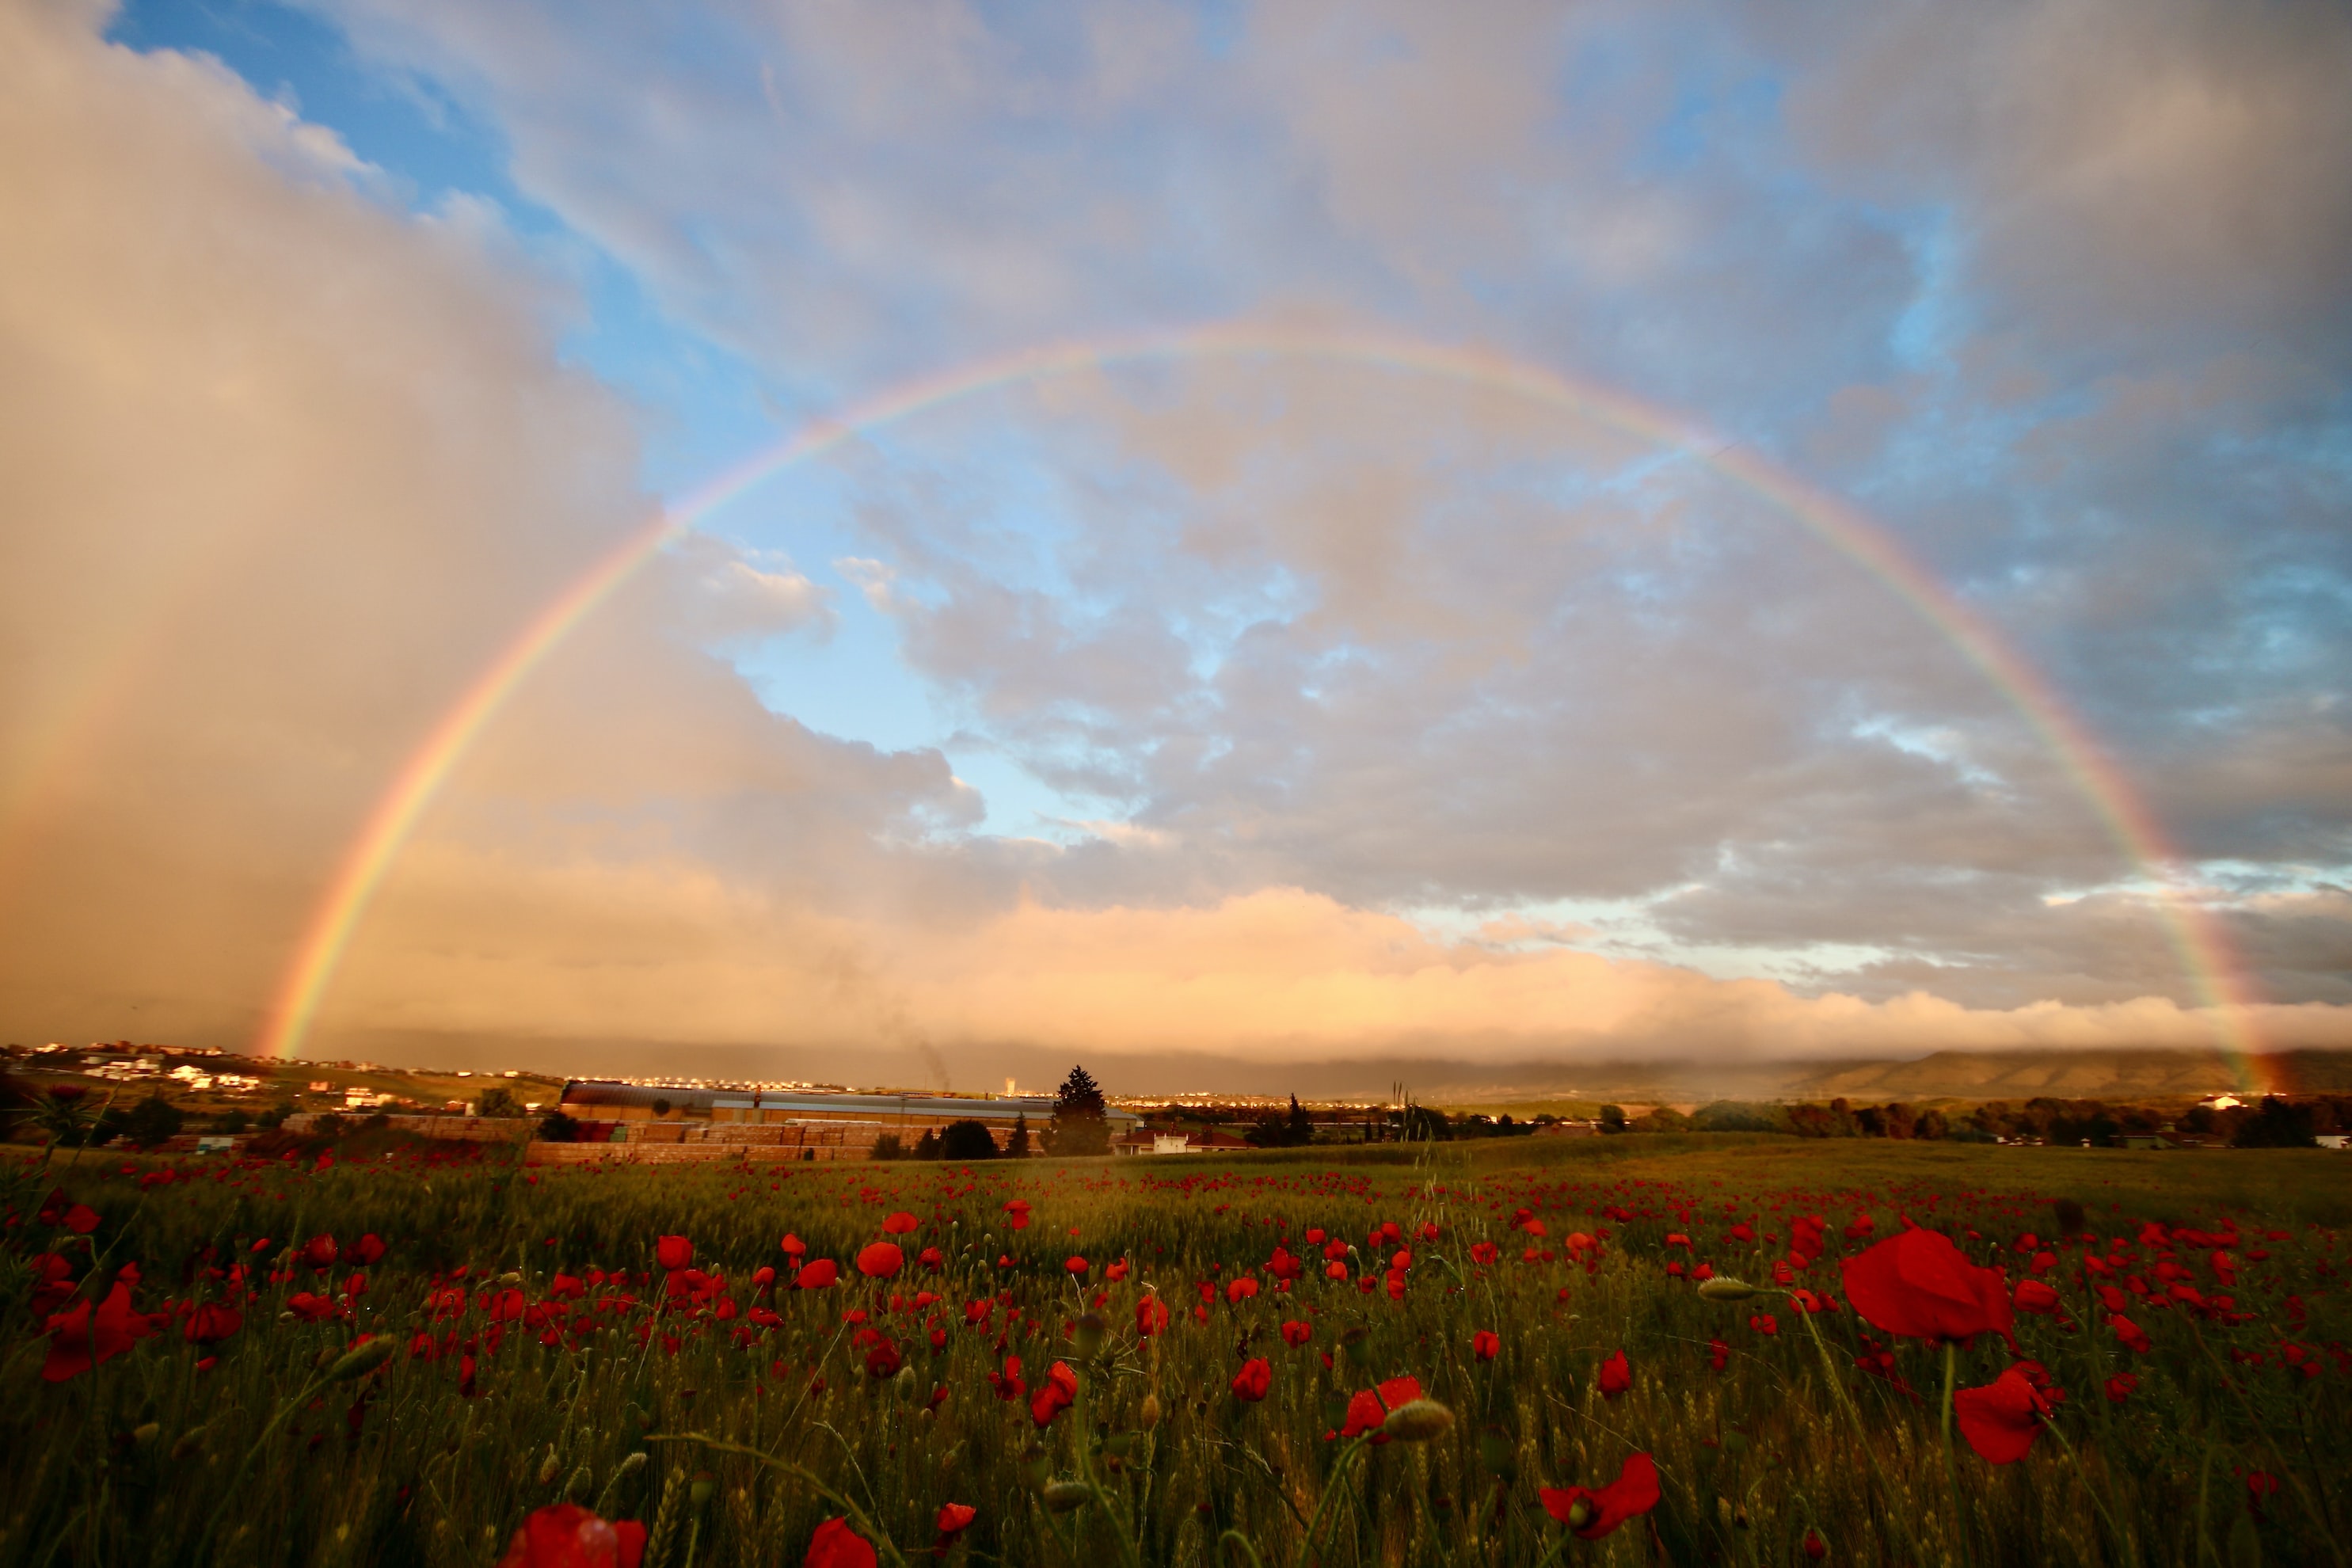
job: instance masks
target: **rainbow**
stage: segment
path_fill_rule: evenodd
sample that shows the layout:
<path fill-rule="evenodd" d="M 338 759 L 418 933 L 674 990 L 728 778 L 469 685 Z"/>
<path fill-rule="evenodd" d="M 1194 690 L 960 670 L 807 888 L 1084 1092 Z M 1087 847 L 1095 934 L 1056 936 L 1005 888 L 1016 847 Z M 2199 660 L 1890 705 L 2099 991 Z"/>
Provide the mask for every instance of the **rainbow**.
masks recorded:
<path fill-rule="evenodd" d="M 1285 359 L 1400 372 L 1477 386 L 1593 420 L 1687 455 L 1777 508 L 1888 587 L 1959 651 L 2020 713 L 2101 818 L 2111 838 L 2157 889 L 2166 934 L 2243 1089 L 2258 1089 L 2252 991 L 2215 921 L 2180 884 L 2181 858 L 2134 787 L 2041 673 L 1869 518 L 1753 451 L 1629 395 L 1484 348 L 1442 344 L 1362 331 L 1242 322 L 1055 344 L 978 363 L 904 384 L 815 422 L 683 495 L 620 542 L 539 611 L 434 726 L 385 789 L 313 912 L 276 994 L 257 1048 L 263 1056 L 290 1056 L 299 1049 L 357 927 L 397 854 L 471 744 L 530 672 L 641 566 L 719 507 L 774 476 L 884 426 L 989 390 L 1136 363 Z"/>

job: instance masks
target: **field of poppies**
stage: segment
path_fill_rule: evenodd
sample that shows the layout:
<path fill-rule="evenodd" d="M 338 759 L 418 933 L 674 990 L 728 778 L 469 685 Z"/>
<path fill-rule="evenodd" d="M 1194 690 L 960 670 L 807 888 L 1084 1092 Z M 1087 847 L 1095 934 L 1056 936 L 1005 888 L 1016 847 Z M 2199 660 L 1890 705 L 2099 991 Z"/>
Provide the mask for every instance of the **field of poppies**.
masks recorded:
<path fill-rule="evenodd" d="M 0 1176 L 6 1331 L 0 1343 L 0 1565 L 506 1563 L 517 1568 L 733 1568 L 733 1564 L 1061 1563 L 2132 1563 L 2342 1562 L 2352 1533 L 2352 1360 L 2340 1224 L 2350 1167 L 2308 1152 L 2138 1159 L 2082 1151 L 1843 1150 L 1781 1140 L 1630 1139 L 1162 1161 L 677 1170 L 526 1169 L 474 1159 L 150 1161 L 14 1153 Z"/>

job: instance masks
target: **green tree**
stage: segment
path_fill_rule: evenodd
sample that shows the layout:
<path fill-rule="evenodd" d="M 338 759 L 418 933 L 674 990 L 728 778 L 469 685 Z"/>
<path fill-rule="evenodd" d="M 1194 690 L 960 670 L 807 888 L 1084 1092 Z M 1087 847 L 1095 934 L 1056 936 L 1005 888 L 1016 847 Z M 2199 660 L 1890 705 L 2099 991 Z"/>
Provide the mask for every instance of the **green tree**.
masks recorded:
<path fill-rule="evenodd" d="M 905 1158 L 905 1151 L 898 1133 L 892 1131 L 883 1133 L 877 1139 L 870 1151 L 869 1158 L 878 1161 L 896 1161 Z"/>
<path fill-rule="evenodd" d="M 494 1086 L 484 1090 L 476 1101 L 476 1115 L 485 1118 L 515 1118 L 524 1115 L 522 1106 L 511 1091 L 503 1086 Z"/>
<path fill-rule="evenodd" d="M 1406 1109 L 1403 1121 L 1403 1139 L 1408 1142 L 1428 1142 L 1447 1141 L 1454 1136 L 1454 1129 L 1445 1113 L 1433 1108 L 1414 1104 Z"/>
<path fill-rule="evenodd" d="M 2267 1147 L 2315 1147 L 2311 1109 L 2295 1105 L 2276 1096 L 2265 1096 L 2255 1114 L 2240 1124 L 2231 1140 L 2233 1146 L 2242 1148 Z"/>
<path fill-rule="evenodd" d="M 1601 1108 L 1600 1121 L 1600 1131 L 1605 1134 L 1623 1133 L 1627 1129 L 1627 1116 L 1621 1105 L 1605 1104 Z"/>
<path fill-rule="evenodd" d="M 1314 1142 L 1314 1125 L 1311 1116 L 1303 1110 L 1294 1093 L 1290 1098 L 1289 1110 L 1286 1125 L 1286 1142 L 1293 1146 L 1306 1146 Z"/>
<path fill-rule="evenodd" d="M 1087 1156 L 1107 1153 L 1108 1149 L 1108 1128 L 1105 1114 L 1105 1101 L 1099 1087 L 1082 1066 L 1075 1066 L 1058 1090 L 1055 1113 L 1048 1137 L 1048 1151 L 1058 1156 Z"/>
<path fill-rule="evenodd" d="M 927 1127 L 916 1142 L 909 1155 L 912 1159 L 923 1161 L 934 1161 L 940 1158 L 940 1140 L 936 1130 Z"/>
<path fill-rule="evenodd" d="M 992 1135 L 985 1124 L 976 1120 L 966 1119 L 950 1122 L 940 1135 L 940 1151 L 941 1159 L 965 1163 L 997 1158 L 998 1150 Z"/>
<path fill-rule="evenodd" d="M 180 1132 L 185 1121 L 185 1113 L 160 1094 L 153 1094 L 137 1103 L 126 1116 L 123 1126 L 123 1136 L 135 1147 L 147 1148 L 161 1144 Z"/>
<path fill-rule="evenodd" d="M 1032 1152 L 1032 1136 L 1024 1112 L 1017 1113 L 1013 1130 L 1003 1151 L 1004 1158 L 1027 1158 Z"/>

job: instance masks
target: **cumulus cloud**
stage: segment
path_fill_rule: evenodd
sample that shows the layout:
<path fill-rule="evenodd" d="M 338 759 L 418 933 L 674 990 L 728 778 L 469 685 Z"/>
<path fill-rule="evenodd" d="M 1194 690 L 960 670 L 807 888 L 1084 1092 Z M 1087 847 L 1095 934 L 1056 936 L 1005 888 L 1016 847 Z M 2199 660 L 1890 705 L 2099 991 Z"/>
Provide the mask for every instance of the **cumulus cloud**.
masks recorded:
<path fill-rule="evenodd" d="M 841 533 L 692 539 L 641 573 L 523 681 L 398 861 L 330 995 L 320 1042 L 428 1034 L 808 1047 L 849 1071 L 876 1039 L 977 1055 L 996 1047 L 1535 1060 L 1911 1053 L 1940 1047 L 2203 1045 L 2210 1037 L 2145 884 L 2042 736 L 1895 591 L 1755 495 L 1633 429 L 1408 374 L 1267 361 L 1067 376 L 836 458 Z M 2275 1045 L 2345 1040 L 2346 552 L 2338 380 L 2326 363 L 2342 208 L 2321 158 L 2253 170 L 2340 107 L 2318 93 L 2332 24 L 2290 5 L 2233 42 L 2184 2 L 2113 59 L 2089 50 L 2090 0 L 1747 37 L 1671 8 L 1246 6 L 1229 28 L 1142 1 L 1016 16 L 963 6 L 490 7 L 337 1 L 366 58 L 435 75 L 511 137 L 518 186 L 626 267 L 677 320 L 747 355 L 790 407 L 929 361 L 1179 314 L 1391 315 L 1688 401 L 1752 445 L 1830 471 L 2090 715 L 2203 869 L 2202 897 L 2278 1001 L 2259 1020 Z M 651 516 L 629 403 L 563 362 L 580 292 L 480 201 L 404 215 L 348 149 L 203 58 L 107 46 L 94 10 L 0 9 L 0 464 L 13 520 L 0 538 L 0 895 L 13 932 L 0 996 L 28 1036 L 250 1038 L 343 850 L 403 763 L 531 616 Z M 960 741 L 1043 782 L 1067 844 L 1000 837 L 945 753 L 842 740 L 771 710 L 745 671 L 880 628 Z M 2130 242 L 2150 214 L 2244 184 L 2244 226 Z M 2015 113 L 1994 124 L 1925 79 L 1946 53 Z M 1888 215 L 1886 181 L 1956 216 Z"/>

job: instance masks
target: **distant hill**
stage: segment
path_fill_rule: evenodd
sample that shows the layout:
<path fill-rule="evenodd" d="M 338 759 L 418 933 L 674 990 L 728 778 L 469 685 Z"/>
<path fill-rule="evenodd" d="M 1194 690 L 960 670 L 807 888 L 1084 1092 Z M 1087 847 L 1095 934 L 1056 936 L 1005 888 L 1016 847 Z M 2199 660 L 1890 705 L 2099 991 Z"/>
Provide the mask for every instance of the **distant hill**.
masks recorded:
<path fill-rule="evenodd" d="M 2045 1050 L 2006 1052 L 1940 1051 L 1916 1060 L 1845 1063 L 1797 1070 L 1783 1089 L 1790 1099 L 1823 1100 L 1841 1096 L 1858 1100 L 1938 1099 L 2024 1100 L 2041 1096 L 2066 1099 L 2126 1100 L 2197 1097 L 2242 1088 L 2237 1071 L 2217 1053 L 2146 1050 Z M 2302 1092 L 2352 1092 L 2352 1051 L 2304 1050 L 2263 1058 L 2258 1079 Z"/>

